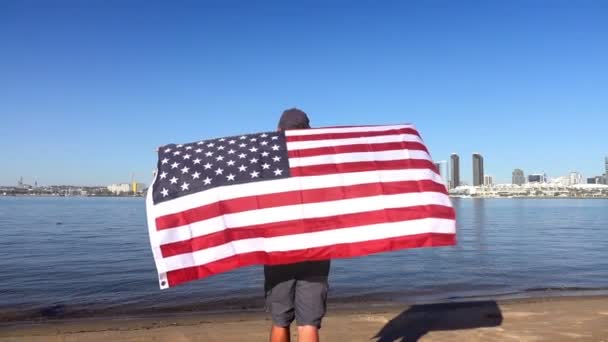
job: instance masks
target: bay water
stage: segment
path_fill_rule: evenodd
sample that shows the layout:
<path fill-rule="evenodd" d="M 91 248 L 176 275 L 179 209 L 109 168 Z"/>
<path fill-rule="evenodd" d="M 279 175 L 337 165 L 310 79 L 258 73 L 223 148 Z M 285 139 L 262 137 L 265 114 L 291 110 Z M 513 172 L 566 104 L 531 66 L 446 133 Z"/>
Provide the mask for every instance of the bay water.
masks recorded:
<path fill-rule="evenodd" d="M 144 198 L 22 197 L 0 197 L 0 321 L 30 320 L 43 318 L 88 317 L 198 311 L 258 310 L 263 307 L 263 274 L 261 266 L 248 267 L 161 291 L 158 287 L 156 271 L 149 245 Z M 462 199 L 454 198 L 453 202 L 457 212 L 458 226 L 458 245 L 453 247 L 412 249 L 352 259 L 333 260 L 330 276 L 330 305 L 349 305 L 397 303 L 407 304 L 492 298 L 608 294 L 608 199 Z"/>

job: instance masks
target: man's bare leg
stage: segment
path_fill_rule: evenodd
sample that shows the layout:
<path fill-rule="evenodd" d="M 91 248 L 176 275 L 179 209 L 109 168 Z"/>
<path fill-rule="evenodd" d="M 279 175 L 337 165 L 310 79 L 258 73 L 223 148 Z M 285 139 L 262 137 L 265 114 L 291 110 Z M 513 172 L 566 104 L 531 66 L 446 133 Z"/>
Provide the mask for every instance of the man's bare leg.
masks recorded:
<path fill-rule="evenodd" d="M 273 325 L 271 329 L 270 338 L 270 342 L 290 342 L 290 331 L 289 326 L 285 327 L 281 327 Z"/>
<path fill-rule="evenodd" d="M 298 329 L 298 342 L 319 342 L 319 338 L 318 329 L 316 326 L 308 325 L 304 326 L 299 326 Z"/>

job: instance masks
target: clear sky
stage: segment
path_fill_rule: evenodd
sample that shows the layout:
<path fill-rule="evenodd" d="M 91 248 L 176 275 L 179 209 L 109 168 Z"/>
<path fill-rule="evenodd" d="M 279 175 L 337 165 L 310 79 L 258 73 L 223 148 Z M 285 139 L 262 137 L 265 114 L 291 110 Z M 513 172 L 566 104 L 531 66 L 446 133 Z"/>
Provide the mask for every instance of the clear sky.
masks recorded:
<path fill-rule="evenodd" d="M 294 105 L 308 112 L 314 126 L 413 122 L 417 125 L 436 160 L 447 159 L 452 152 L 461 154 L 462 179 L 471 182 L 471 153 L 483 153 L 486 173 L 503 182 L 509 181 L 514 167 L 558 177 L 576 169 L 588 177 L 603 172 L 603 157 L 608 154 L 608 1 L 540 1 L 212 1 L 53 1 L 1 0 L 0 9 L 0 184 L 13 185 L 21 175 L 29 183 L 101 185 L 129 181 L 132 171 L 140 181 L 149 182 L 156 160 L 154 148 L 163 144 L 275 129 L 281 111 Z"/>

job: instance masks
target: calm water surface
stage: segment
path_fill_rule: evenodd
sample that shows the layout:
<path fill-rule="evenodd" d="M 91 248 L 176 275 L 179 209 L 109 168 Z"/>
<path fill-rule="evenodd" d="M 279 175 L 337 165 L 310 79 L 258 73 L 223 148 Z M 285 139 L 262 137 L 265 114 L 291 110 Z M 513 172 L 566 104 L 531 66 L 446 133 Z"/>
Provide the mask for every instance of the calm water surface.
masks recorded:
<path fill-rule="evenodd" d="M 261 307 L 263 274 L 260 266 L 242 269 L 162 291 L 158 289 L 153 259 L 149 246 L 143 198 L 46 198 L 0 197 L 0 321 L 46 317 L 91 316 L 109 314 L 132 314 L 168 311 L 247 309 Z M 539 199 L 454 199 L 458 220 L 458 245 L 454 247 L 408 250 L 353 259 L 332 261 L 330 298 L 334 304 L 347 305 L 364 301 L 381 303 L 392 302 L 415 303 L 476 297 L 531 296 L 608 293 L 608 200 Z"/>

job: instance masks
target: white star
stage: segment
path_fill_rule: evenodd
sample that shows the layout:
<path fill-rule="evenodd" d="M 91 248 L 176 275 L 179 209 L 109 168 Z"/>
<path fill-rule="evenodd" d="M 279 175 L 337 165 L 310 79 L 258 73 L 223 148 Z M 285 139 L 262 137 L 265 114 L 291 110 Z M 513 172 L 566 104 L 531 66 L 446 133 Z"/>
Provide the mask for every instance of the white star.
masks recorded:
<path fill-rule="evenodd" d="M 246 144 L 242 143 L 238 145 L 240 146 L 238 147 L 242 148 L 246 147 Z"/>
<path fill-rule="evenodd" d="M 205 154 L 207 157 L 211 157 L 213 154 L 213 152 L 209 151 L 210 152 L 206 152 Z"/>
<path fill-rule="evenodd" d="M 167 175 L 167 174 L 166 172 L 162 172 L 160 175 L 160 179 L 165 179 Z"/>
<path fill-rule="evenodd" d="M 232 174 L 228 174 L 230 175 L 226 176 L 227 180 L 230 181 L 234 181 L 235 177 L 236 176 Z"/>
<path fill-rule="evenodd" d="M 199 148 L 194 151 L 197 153 L 201 153 L 203 150 L 200 148 Z"/>
<path fill-rule="evenodd" d="M 258 178 L 259 174 L 259 172 L 255 171 L 254 171 L 250 173 L 251 177 L 254 178 Z"/>
<path fill-rule="evenodd" d="M 168 148 L 167 149 L 166 148 L 164 152 L 167 153 L 171 152 L 171 150 L 172 149 Z"/>
<path fill-rule="evenodd" d="M 246 139 L 246 136 L 241 136 L 239 139 L 243 140 Z"/>
<path fill-rule="evenodd" d="M 229 160 L 227 163 L 228 166 L 232 166 L 236 163 L 232 160 Z"/>
<path fill-rule="evenodd" d="M 193 149 L 192 148 L 192 146 L 188 146 L 184 149 L 189 150 Z"/>
<path fill-rule="evenodd" d="M 220 175 L 222 174 L 224 170 L 220 168 L 219 168 L 215 170 L 216 175 Z"/>
<path fill-rule="evenodd" d="M 274 162 L 279 162 L 281 159 L 281 157 L 277 156 L 276 156 L 272 158 Z"/>
<path fill-rule="evenodd" d="M 268 141 L 262 141 L 260 144 L 260 145 L 265 146 L 268 144 Z"/>
<path fill-rule="evenodd" d="M 161 162 L 163 165 L 168 163 L 169 159 L 168 158 L 164 158 Z"/>
<path fill-rule="evenodd" d="M 211 179 L 208 177 L 206 177 L 203 181 L 205 185 L 207 185 L 211 184 L 212 179 Z"/>
<path fill-rule="evenodd" d="M 185 167 L 181 169 L 182 174 L 184 174 L 188 173 L 189 169 L 188 167 Z"/>
<path fill-rule="evenodd" d="M 196 165 L 196 164 L 200 164 L 201 160 L 202 159 L 196 158 L 197 159 L 193 160 L 193 164 Z"/>
<path fill-rule="evenodd" d="M 265 138 L 268 136 L 265 132 L 264 134 L 260 135 L 260 137 Z"/>
<path fill-rule="evenodd" d="M 251 164 L 256 163 L 258 162 L 258 159 L 255 158 L 251 158 L 253 159 L 250 159 L 250 163 L 253 163 Z"/>
<path fill-rule="evenodd" d="M 185 182 L 181 185 L 181 189 L 184 190 L 182 191 L 189 190 L 189 184 Z"/>
<path fill-rule="evenodd" d="M 218 161 L 222 161 L 224 158 L 224 156 L 220 155 L 221 156 L 217 156 L 216 159 Z"/>
<path fill-rule="evenodd" d="M 183 144 L 180 144 L 175 147 L 179 148 L 183 147 Z"/>
<path fill-rule="evenodd" d="M 161 192 L 161 194 L 164 196 L 162 197 L 167 197 L 168 195 L 168 190 L 165 188 L 163 188 Z"/>
<path fill-rule="evenodd" d="M 276 151 L 279 150 L 279 146 L 275 144 L 275 145 L 272 146 L 272 150 Z"/>
<path fill-rule="evenodd" d="M 267 157 L 269 154 L 269 152 L 265 151 L 260 154 L 264 157 Z"/>
<path fill-rule="evenodd" d="M 213 164 L 208 163 L 204 165 L 204 168 L 207 169 L 211 169 L 212 165 Z"/>
<path fill-rule="evenodd" d="M 172 177 L 174 178 L 170 179 L 170 183 L 173 184 L 177 184 L 178 179 L 176 177 Z"/>
<path fill-rule="evenodd" d="M 208 146 L 206 147 L 212 147 L 216 145 L 214 143 L 210 143 L 206 145 Z"/>
<path fill-rule="evenodd" d="M 223 146 L 218 146 L 217 149 L 219 150 L 223 150 L 226 148 Z"/>
<path fill-rule="evenodd" d="M 245 159 L 247 155 L 243 153 L 242 153 L 238 155 L 240 159 Z"/>
<path fill-rule="evenodd" d="M 221 142 L 225 141 L 225 138 L 220 138 L 219 141 L 221 141 Z"/>
<path fill-rule="evenodd" d="M 192 178 L 194 179 L 198 179 L 200 177 L 200 173 L 198 172 L 196 172 L 192 174 Z"/>
<path fill-rule="evenodd" d="M 233 144 L 237 141 L 234 140 L 231 140 L 227 143 L 232 144 Z"/>
<path fill-rule="evenodd" d="M 172 155 L 176 156 L 181 154 L 181 152 L 180 151 L 176 151 L 172 153 L 174 154 Z"/>
<path fill-rule="evenodd" d="M 172 170 L 173 169 L 174 169 L 178 167 L 179 165 L 179 163 L 175 162 L 171 165 Z"/>
<path fill-rule="evenodd" d="M 236 151 L 232 149 L 231 148 L 228 152 L 228 154 L 234 154 Z"/>
<path fill-rule="evenodd" d="M 255 138 L 251 138 L 250 141 L 253 142 L 257 141 L 257 139 Z"/>
<path fill-rule="evenodd" d="M 200 141 L 196 144 L 199 145 L 203 145 L 204 143 L 204 141 Z"/>
<path fill-rule="evenodd" d="M 271 137 L 272 140 L 276 140 L 279 138 L 276 136 Z"/>
<path fill-rule="evenodd" d="M 243 165 L 242 165 L 238 168 L 240 172 L 242 172 L 246 171 L 247 167 Z"/>
<path fill-rule="evenodd" d="M 189 154 L 187 154 L 183 156 L 183 158 L 184 160 L 189 159 L 190 159 L 191 155 Z"/>
<path fill-rule="evenodd" d="M 269 169 L 270 167 L 270 165 L 266 163 L 265 162 L 262 166 L 263 169 Z"/>
<path fill-rule="evenodd" d="M 259 150 L 255 147 L 253 147 L 248 150 L 251 152 L 256 152 Z"/>
<path fill-rule="evenodd" d="M 282 175 L 283 170 L 277 168 L 274 172 L 275 175 L 277 176 Z"/>

